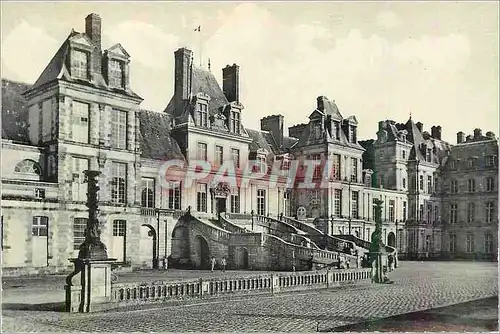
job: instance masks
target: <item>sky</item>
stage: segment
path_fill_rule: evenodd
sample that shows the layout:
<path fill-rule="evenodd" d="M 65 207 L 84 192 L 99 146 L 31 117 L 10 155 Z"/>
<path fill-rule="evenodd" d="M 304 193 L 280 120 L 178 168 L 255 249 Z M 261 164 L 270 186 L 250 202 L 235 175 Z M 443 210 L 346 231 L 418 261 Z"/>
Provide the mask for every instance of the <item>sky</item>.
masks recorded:
<path fill-rule="evenodd" d="M 335 100 L 344 118 L 354 114 L 358 121 L 358 138 L 363 139 L 375 138 L 379 121 L 389 119 L 405 123 L 411 115 L 413 120 L 422 122 L 428 132 L 433 125 L 441 125 L 443 139 L 455 144 L 458 130 L 470 134 L 476 128 L 498 134 L 499 82 L 498 2 L 364 2 L 224 2 L 45 2 L 2 2 L 1 7 L 1 77 L 33 84 L 72 29 L 84 33 L 85 17 L 93 11 L 102 17 L 103 49 L 119 43 L 131 54 L 131 88 L 144 99 L 140 107 L 160 112 L 164 110 L 173 93 L 174 51 L 182 46 L 193 49 L 196 63 L 208 68 L 209 57 L 212 71 L 221 84 L 222 67 L 235 63 L 240 66 L 240 99 L 245 107 L 242 114 L 243 124 L 248 128 L 259 129 L 261 117 L 275 114 L 285 115 L 285 128 L 306 121 L 316 106 L 316 98 L 321 95 Z M 201 25 L 201 33 L 193 31 Z"/>

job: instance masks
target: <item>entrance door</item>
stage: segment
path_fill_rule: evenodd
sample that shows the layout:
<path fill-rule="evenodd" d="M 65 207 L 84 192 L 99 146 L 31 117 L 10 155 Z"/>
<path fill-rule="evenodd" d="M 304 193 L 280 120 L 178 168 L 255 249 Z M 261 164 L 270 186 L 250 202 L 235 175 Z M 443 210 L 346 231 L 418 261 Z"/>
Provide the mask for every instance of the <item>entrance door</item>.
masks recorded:
<path fill-rule="evenodd" d="M 126 229 L 126 220 L 114 220 L 113 223 L 113 234 L 111 244 L 112 244 L 111 249 L 111 253 L 110 258 L 116 258 L 118 262 L 124 262 L 125 258 Z"/>
<path fill-rule="evenodd" d="M 216 199 L 216 206 L 217 212 L 218 214 L 226 212 L 226 198 L 218 197 Z"/>
<path fill-rule="evenodd" d="M 195 266 L 196 266 L 201 269 L 209 269 L 210 267 L 210 254 L 209 247 L 207 242 L 203 237 L 198 235 L 195 240 L 196 240 L 196 252 L 197 258 L 194 260 L 196 261 Z"/>
<path fill-rule="evenodd" d="M 156 268 L 156 235 L 154 229 L 149 225 L 142 225 L 141 227 L 139 247 L 140 253 L 140 262 L 142 267 L 149 268 Z"/>
<path fill-rule="evenodd" d="M 40 216 L 33 217 L 32 234 L 32 263 L 34 267 L 46 267 L 48 264 L 47 244 L 48 240 L 48 217 Z"/>

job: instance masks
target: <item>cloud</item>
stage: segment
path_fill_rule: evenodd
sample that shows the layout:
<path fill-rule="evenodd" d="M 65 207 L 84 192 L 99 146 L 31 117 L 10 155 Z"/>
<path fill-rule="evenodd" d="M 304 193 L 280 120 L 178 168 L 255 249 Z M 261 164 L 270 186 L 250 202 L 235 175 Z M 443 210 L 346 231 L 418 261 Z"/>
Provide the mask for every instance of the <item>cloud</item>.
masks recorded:
<path fill-rule="evenodd" d="M 130 55 L 133 62 L 137 62 L 146 67 L 156 69 L 168 69 L 172 66 L 167 60 L 168 58 L 178 46 L 179 40 L 177 36 L 163 32 L 162 30 L 152 25 L 138 21 L 127 21 L 118 25 L 111 30 L 104 30 L 104 34 L 113 44 L 120 42 Z"/>
<path fill-rule="evenodd" d="M 2 51 L 2 65 L 12 79 L 30 83 L 34 82 L 42 72 L 56 52 L 62 43 L 62 41 L 54 38 L 48 34 L 42 29 L 31 25 L 24 21 L 20 21 L 22 22 L 12 29 L 3 39 L 1 47 Z"/>
<path fill-rule="evenodd" d="M 377 15 L 376 20 L 377 25 L 378 25 L 387 29 L 390 29 L 395 27 L 400 24 L 399 23 L 399 19 L 397 15 L 393 12 L 389 11 L 382 11 Z"/>

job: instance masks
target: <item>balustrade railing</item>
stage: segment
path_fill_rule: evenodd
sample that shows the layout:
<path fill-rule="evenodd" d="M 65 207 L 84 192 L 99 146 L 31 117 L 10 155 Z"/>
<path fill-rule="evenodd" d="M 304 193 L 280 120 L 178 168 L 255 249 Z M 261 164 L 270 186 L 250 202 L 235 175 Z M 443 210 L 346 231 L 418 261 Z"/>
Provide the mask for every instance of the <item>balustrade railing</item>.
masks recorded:
<path fill-rule="evenodd" d="M 250 275 L 235 277 L 207 278 L 201 278 L 197 280 L 191 280 L 171 282 L 159 281 L 149 283 L 145 282 L 135 283 L 112 283 L 111 290 L 111 299 L 110 303 L 119 306 L 130 304 L 160 302 L 171 300 L 180 300 L 194 298 L 209 298 L 226 295 L 246 293 L 276 293 L 282 291 L 317 289 L 322 289 L 340 285 L 367 282 L 371 280 L 371 269 L 348 269 L 346 270 L 330 270 L 284 273 L 274 273 Z"/>

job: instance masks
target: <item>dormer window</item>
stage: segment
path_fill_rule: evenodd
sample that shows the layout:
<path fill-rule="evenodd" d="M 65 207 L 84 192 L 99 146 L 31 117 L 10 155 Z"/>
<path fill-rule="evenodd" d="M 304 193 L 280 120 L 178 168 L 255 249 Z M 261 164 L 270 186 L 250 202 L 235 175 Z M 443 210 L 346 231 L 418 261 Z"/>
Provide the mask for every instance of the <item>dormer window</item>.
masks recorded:
<path fill-rule="evenodd" d="M 314 123 L 312 125 L 312 135 L 313 139 L 320 139 L 321 137 L 321 125 L 320 121 L 314 121 Z"/>
<path fill-rule="evenodd" d="M 468 159 L 467 162 L 467 164 L 469 168 L 473 167 L 474 163 L 473 159 Z"/>
<path fill-rule="evenodd" d="M 88 80 L 89 76 L 89 53 L 85 51 L 77 50 L 73 50 L 72 54 L 71 61 L 72 76 L 76 78 L 81 79 Z"/>
<path fill-rule="evenodd" d="M 207 105 L 202 103 L 198 103 L 198 108 L 196 120 L 196 123 L 198 126 L 207 127 L 208 123 L 208 118 Z"/>
<path fill-rule="evenodd" d="M 231 132 L 239 134 L 240 132 L 240 116 L 241 116 L 239 111 L 231 111 L 230 128 L 230 130 Z"/>
<path fill-rule="evenodd" d="M 450 161 L 449 168 L 452 169 L 456 169 L 456 162 L 454 161 Z"/>
<path fill-rule="evenodd" d="M 333 135 L 334 139 L 338 140 L 340 136 L 339 135 L 340 127 L 339 122 L 335 122 L 337 121 L 333 122 L 334 127 L 332 133 L 332 137 Z"/>
<path fill-rule="evenodd" d="M 427 149 L 426 152 L 426 161 L 430 162 L 431 160 L 431 149 Z"/>
<path fill-rule="evenodd" d="M 114 59 L 109 61 L 109 85 L 116 88 L 124 88 L 124 77 L 123 73 L 124 65 L 123 61 L 115 60 Z"/>
<path fill-rule="evenodd" d="M 356 143 L 356 127 L 354 126 L 349 126 L 349 142 L 354 143 Z"/>
<path fill-rule="evenodd" d="M 256 159 L 258 164 L 258 171 L 261 173 L 266 174 L 267 172 L 267 168 L 266 157 L 263 155 L 258 155 Z"/>

